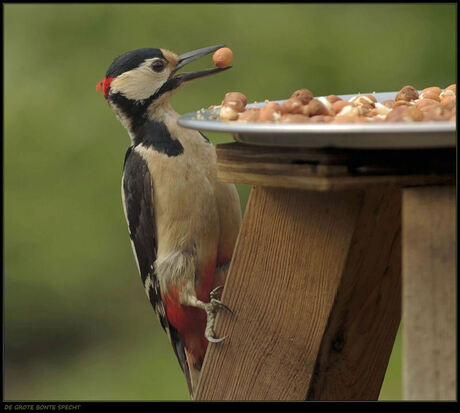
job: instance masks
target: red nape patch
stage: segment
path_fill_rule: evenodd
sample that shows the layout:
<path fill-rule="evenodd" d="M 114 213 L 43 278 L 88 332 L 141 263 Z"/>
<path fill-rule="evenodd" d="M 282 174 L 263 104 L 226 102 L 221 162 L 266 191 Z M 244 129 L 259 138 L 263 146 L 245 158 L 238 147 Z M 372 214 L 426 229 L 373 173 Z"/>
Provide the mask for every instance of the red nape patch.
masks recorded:
<path fill-rule="evenodd" d="M 106 77 L 96 85 L 96 90 L 98 90 L 102 89 L 105 99 L 108 99 L 108 94 L 110 89 L 110 85 L 114 78 L 115 77 L 108 76 L 110 77 Z"/>

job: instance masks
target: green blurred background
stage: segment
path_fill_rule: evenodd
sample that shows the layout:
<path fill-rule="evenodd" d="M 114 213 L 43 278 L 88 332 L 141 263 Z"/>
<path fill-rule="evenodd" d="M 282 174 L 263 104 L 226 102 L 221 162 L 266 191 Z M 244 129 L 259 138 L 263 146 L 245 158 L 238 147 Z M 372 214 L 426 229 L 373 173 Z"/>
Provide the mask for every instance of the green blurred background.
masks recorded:
<path fill-rule="evenodd" d="M 252 101 L 286 98 L 295 90 L 306 86 L 316 95 L 398 90 L 407 83 L 419 88 L 456 83 L 456 4 L 133 4 L 40 4 L 5 4 L 4 10 L 4 275 L 4 396 L 6 400 L 189 400 L 187 388 L 178 363 L 143 291 L 130 245 L 121 203 L 120 182 L 124 154 L 129 144 L 128 136 L 94 86 L 104 75 L 113 58 L 131 49 L 143 47 L 163 47 L 179 53 L 225 42 L 234 52 L 233 70 L 192 83 L 175 95 L 172 104 L 181 114 L 219 103 L 227 91 L 241 91 Z M 381 400 L 401 399 L 401 342 L 399 333 L 381 393 Z M 191 70 L 212 67 L 210 56 L 191 65 Z M 232 141 L 231 136 L 207 133 L 214 143 Z M 243 209 L 250 188 L 239 186 Z"/>

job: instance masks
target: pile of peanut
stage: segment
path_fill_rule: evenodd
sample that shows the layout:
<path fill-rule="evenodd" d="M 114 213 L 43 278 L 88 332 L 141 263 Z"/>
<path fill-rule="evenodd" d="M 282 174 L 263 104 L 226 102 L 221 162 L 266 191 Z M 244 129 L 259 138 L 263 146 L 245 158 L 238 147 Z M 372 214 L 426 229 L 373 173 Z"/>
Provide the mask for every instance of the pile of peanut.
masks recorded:
<path fill-rule="evenodd" d="M 395 122 L 440 121 L 456 121 L 456 85 L 452 84 L 443 90 L 438 87 L 430 87 L 423 89 L 420 94 L 413 86 L 404 86 L 397 94 L 394 100 L 387 100 L 379 103 L 372 94 L 358 95 L 347 101 L 343 100 L 335 95 L 316 98 L 309 89 L 301 89 L 294 92 L 289 99 L 280 104 L 267 101 L 263 107 L 252 107 L 246 109 L 247 99 L 244 94 L 237 92 L 230 92 L 226 94 L 221 106 L 219 115 L 221 120 L 230 121 L 247 122 L 330 123 Z"/>

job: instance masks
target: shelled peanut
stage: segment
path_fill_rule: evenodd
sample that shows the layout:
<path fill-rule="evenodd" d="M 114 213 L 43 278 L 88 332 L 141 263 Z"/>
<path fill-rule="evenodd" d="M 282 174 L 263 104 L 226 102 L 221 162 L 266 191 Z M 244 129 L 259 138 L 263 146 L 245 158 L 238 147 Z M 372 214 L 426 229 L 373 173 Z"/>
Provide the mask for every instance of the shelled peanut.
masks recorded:
<path fill-rule="evenodd" d="M 237 120 L 240 113 L 244 112 L 245 108 L 247 104 L 247 100 L 246 96 L 239 92 L 230 92 L 226 94 L 222 103 L 222 107 L 220 113 L 220 118 L 224 120 Z"/>
<path fill-rule="evenodd" d="M 309 89 L 300 89 L 294 92 L 291 97 L 281 104 L 274 102 L 267 101 L 263 107 L 252 107 L 246 109 L 247 99 L 242 93 L 236 92 L 227 93 L 222 103 L 220 113 L 220 119 L 229 121 L 248 122 L 297 123 L 353 123 L 442 121 L 456 121 L 456 85 L 452 84 L 444 89 L 434 86 L 423 89 L 420 93 L 412 86 L 405 86 L 398 92 L 393 100 L 378 102 L 373 94 L 358 95 L 347 101 L 335 95 L 316 98 Z"/>
<path fill-rule="evenodd" d="M 215 66 L 219 68 L 223 68 L 228 67 L 231 63 L 233 59 L 233 54 L 232 50 L 226 47 L 224 47 L 219 49 L 214 53 L 213 58 L 213 62 Z"/>

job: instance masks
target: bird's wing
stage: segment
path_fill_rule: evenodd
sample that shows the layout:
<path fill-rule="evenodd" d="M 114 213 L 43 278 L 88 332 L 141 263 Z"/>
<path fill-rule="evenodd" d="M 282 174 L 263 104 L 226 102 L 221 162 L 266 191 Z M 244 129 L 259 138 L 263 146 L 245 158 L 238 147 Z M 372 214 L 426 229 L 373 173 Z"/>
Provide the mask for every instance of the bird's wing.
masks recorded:
<path fill-rule="evenodd" d="M 190 376 L 182 339 L 175 328 L 169 324 L 160 292 L 159 282 L 154 269 L 157 247 L 154 202 L 153 181 L 146 162 L 134 148 L 130 147 L 126 154 L 123 170 L 122 187 L 122 194 L 125 213 L 128 224 L 131 241 L 141 277 L 150 301 L 163 328 L 167 333 L 185 376 L 190 389 Z"/>

